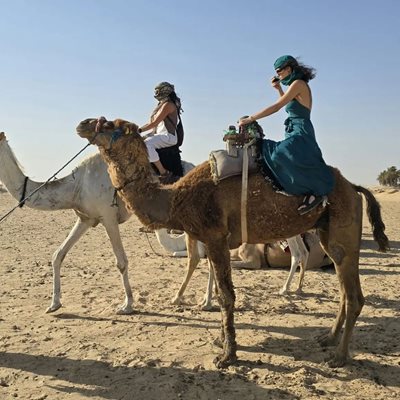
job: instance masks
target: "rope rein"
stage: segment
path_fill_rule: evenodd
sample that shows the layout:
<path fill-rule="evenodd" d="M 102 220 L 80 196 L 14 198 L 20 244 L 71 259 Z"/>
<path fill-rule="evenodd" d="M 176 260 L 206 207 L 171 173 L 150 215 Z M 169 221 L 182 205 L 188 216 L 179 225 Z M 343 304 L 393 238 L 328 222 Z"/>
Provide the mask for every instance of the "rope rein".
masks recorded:
<path fill-rule="evenodd" d="M 21 199 L 17 205 L 8 212 L 1 217 L 0 219 L 0 223 L 5 220 L 8 216 L 18 208 L 22 208 L 26 201 L 32 197 L 32 196 L 53 179 L 56 179 L 56 175 L 60 172 L 69 164 L 88 147 L 93 143 L 91 141 L 65 164 L 63 166 L 41 185 L 25 197 L 24 197 L 28 180 L 28 177 L 25 178 L 23 193 L 21 197 Z"/>

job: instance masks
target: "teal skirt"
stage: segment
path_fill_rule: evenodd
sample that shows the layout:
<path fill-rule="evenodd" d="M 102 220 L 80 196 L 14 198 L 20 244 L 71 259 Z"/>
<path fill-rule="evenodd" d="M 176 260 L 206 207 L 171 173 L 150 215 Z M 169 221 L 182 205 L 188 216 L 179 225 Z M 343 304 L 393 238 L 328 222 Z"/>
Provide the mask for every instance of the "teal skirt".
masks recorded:
<path fill-rule="evenodd" d="M 301 195 L 312 194 L 318 196 L 328 195 L 332 191 L 334 184 L 334 177 L 332 169 L 324 162 L 321 151 L 315 139 L 314 132 L 311 122 L 303 119 L 296 120 L 290 119 L 285 121 L 286 129 L 285 139 L 277 142 L 269 139 L 263 139 L 261 146 L 261 160 L 264 165 L 269 171 L 286 193 L 293 195 Z"/>

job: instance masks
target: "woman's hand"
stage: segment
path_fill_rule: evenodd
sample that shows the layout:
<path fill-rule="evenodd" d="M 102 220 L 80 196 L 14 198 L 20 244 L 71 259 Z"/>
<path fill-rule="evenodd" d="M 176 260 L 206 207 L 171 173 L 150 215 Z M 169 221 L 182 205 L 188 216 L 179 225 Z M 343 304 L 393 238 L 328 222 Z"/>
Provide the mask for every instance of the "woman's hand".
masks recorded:
<path fill-rule="evenodd" d="M 249 123 L 254 122 L 254 119 L 251 117 L 245 117 L 247 118 L 242 118 L 238 120 L 239 127 L 242 126 L 249 124 Z"/>
<path fill-rule="evenodd" d="M 281 88 L 280 82 L 278 78 L 274 76 L 274 77 L 271 78 L 271 84 L 273 88 L 279 91 L 283 90 Z"/>

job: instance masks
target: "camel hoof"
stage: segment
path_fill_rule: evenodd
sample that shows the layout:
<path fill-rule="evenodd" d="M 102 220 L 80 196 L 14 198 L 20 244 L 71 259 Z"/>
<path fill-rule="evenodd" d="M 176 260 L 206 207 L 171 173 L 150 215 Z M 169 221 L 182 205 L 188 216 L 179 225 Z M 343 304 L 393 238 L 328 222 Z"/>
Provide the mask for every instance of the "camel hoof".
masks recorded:
<path fill-rule="evenodd" d="M 205 297 L 202 302 L 198 305 L 201 310 L 204 311 L 210 311 L 214 310 L 211 299 L 208 299 L 208 297 Z"/>
<path fill-rule="evenodd" d="M 317 338 L 318 343 L 323 347 L 335 346 L 337 344 L 338 340 L 338 339 L 329 333 L 328 334 L 324 334 L 318 337 Z"/>
<path fill-rule="evenodd" d="M 332 359 L 328 360 L 327 363 L 330 368 L 337 368 L 342 367 L 346 364 L 347 358 L 346 356 L 340 355 L 335 355 Z"/>
<path fill-rule="evenodd" d="M 174 305 L 181 305 L 182 301 L 181 297 L 175 296 L 177 297 L 175 297 L 171 300 L 171 304 Z"/>
<path fill-rule="evenodd" d="M 286 289 L 282 289 L 279 291 L 279 295 L 288 295 L 288 290 Z"/>
<path fill-rule="evenodd" d="M 200 304 L 199 305 L 200 310 L 205 311 L 212 311 L 213 309 L 213 308 L 212 304 L 209 303 L 207 304 L 202 303 Z"/>
<path fill-rule="evenodd" d="M 236 355 L 229 356 L 221 355 L 215 358 L 213 362 L 218 369 L 222 369 L 234 364 L 237 360 L 237 359 Z"/>
<path fill-rule="evenodd" d="M 60 303 L 56 304 L 53 304 L 49 307 L 47 308 L 46 313 L 52 313 L 56 311 L 62 307 L 62 304 Z"/>
<path fill-rule="evenodd" d="M 134 311 L 132 307 L 130 306 L 125 306 L 117 310 L 116 313 L 118 315 L 130 315 L 134 313 Z"/>

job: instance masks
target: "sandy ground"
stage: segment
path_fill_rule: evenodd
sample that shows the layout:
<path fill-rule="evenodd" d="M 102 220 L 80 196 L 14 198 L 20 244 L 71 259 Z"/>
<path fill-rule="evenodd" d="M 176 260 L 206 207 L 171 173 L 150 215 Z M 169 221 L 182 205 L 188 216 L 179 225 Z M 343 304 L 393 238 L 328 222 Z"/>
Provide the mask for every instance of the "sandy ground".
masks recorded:
<path fill-rule="evenodd" d="M 67 256 L 62 271 L 63 308 L 53 314 L 44 313 L 50 302 L 52 286 L 51 255 L 64 239 L 75 221 L 75 214 L 71 211 L 44 212 L 27 209 L 18 209 L 0 225 L 0 294 L 1 298 L 0 331 L 0 399 L 211 399 L 381 399 L 400 398 L 400 320 L 400 192 L 378 189 L 374 191 L 382 206 L 383 215 L 392 248 L 387 254 L 378 253 L 365 217 L 360 265 L 362 286 L 367 301 L 356 326 L 351 345 L 353 360 L 344 368 L 330 369 L 324 361 L 332 352 L 332 348 L 325 350 L 318 345 L 315 338 L 330 328 L 338 307 L 338 283 L 333 270 L 307 271 L 305 279 L 304 294 L 281 297 L 277 293 L 287 275 L 286 270 L 232 271 L 237 297 L 236 326 L 240 362 L 224 371 L 217 370 L 211 361 L 220 350 L 211 343 L 219 335 L 220 311 L 208 312 L 200 311 L 196 306 L 203 296 L 207 279 L 206 261 L 202 262 L 188 288 L 184 307 L 169 304 L 185 273 L 185 260 L 172 258 L 165 254 L 152 233 L 148 237 L 155 251 L 164 255 L 155 254 L 135 217 L 120 227 L 130 262 L 130 276 L 135 295 L 135 315 L 117 316 L 115 311 L 124 299 L 123 290 L 110 245 L 102 226 L 92 229 Z M 4 191 L 0 196 L 0 217 L 17 203 Z"/>

